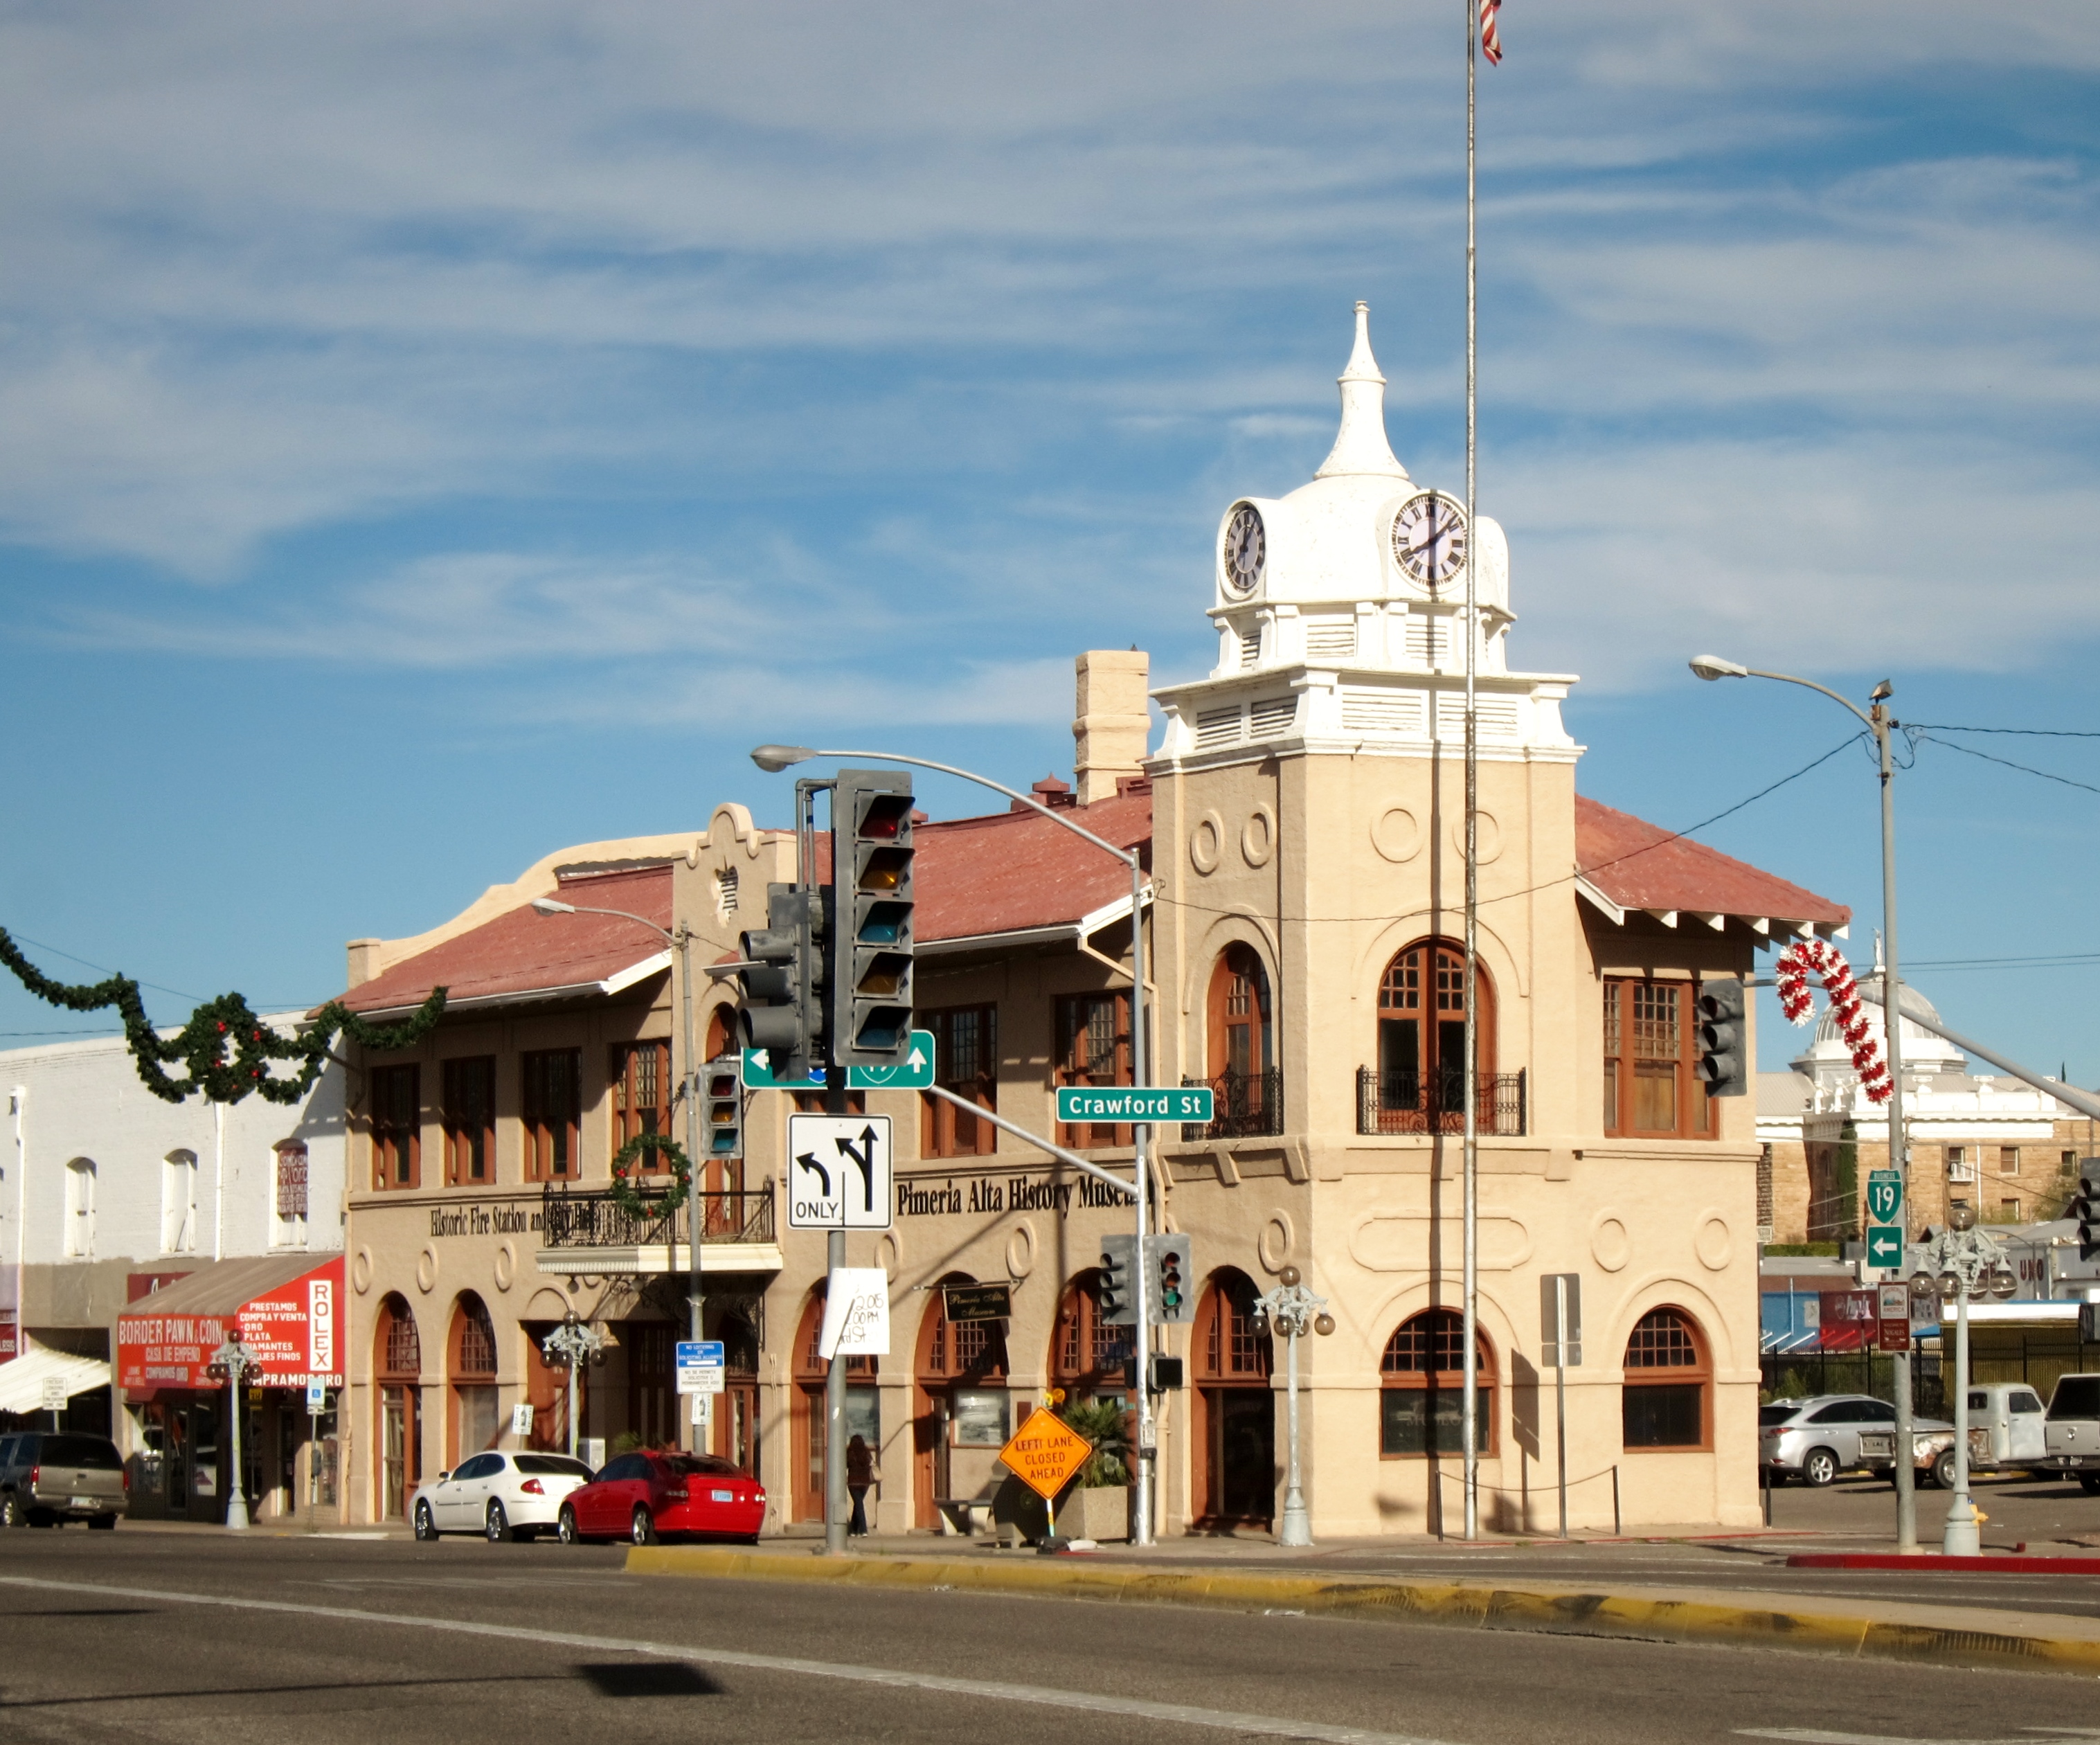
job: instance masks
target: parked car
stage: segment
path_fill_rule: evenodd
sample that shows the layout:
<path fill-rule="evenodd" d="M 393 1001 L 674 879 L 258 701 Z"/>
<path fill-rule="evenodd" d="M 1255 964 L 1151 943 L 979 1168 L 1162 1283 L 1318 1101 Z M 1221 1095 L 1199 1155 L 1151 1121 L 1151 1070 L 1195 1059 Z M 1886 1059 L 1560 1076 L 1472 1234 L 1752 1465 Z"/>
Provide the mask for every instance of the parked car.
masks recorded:
<path fill-rule="evenodd" d="M 592 1478 L 592 1470 L 585 1462 L 564 1455 L 525 1451 L 477 1453 L 417 1488 L 410 1513 L 417 1539 L 432 1541 L 447 1531 L 477 1532 L 495 1544 L 510 1540 L 531 1540 L 542 1530 L 555 1526 L 563 1500 Z"/>
<path fill-rule="evenodd" d="M 764 1517 L 766 1494 L 756 1480 L 729 1461 L 714 1456 L 641 1452 L 617 1456 L 593 1480 L 572 1493 L 562 1503 L 558 1531 L 565 1544 L 596 1538 L 626 1537 L 638 1545 L 653 1544 L 661 1536 L 686 1535 L 725 1537 L 756 1544 Z"/>
<path fill-rule="evenodd" d="M 2038 1470 L 2075 1473 L 2087 1495 L 2100 1495 L 2100 1374 L 2068 1374 L 2058 1377 L 2044 1420 L 2045 1453 L 2036 1465 Z"/>
<path fill-rule="evenodd" d="M 1811 1487 L 1828 1486 L 1842 1473 L 1886 1464 L 1893 1460 L 1895 1411 L 1888 1403 L 1868 1395 L 1841 1394 L 1773 1402 L 1759 1407 L 1759 1462 L 1776 1482 L 1791 1476 Z"/>
<path fill-rule="evenodd" d="M 49 1527 L 74 1519 L 85 1519 L 91 1528 L 113 1530 L 126 1502 L 127 1476 L 116 1445 L 107 1438 L 78 1434 L 29 1432 L 0 1440 L 0 1526 Z"/>
<path fill-rule="evenodd" d="M 2047 1452 L 2044 1404 L 2036 1392 L 2027 1384 L 1996 1383 L 1971 1386 L 1966 1396 L 1971 1473 L 1996 1473 L 2024 1469 L 2041 1469 Z"/>

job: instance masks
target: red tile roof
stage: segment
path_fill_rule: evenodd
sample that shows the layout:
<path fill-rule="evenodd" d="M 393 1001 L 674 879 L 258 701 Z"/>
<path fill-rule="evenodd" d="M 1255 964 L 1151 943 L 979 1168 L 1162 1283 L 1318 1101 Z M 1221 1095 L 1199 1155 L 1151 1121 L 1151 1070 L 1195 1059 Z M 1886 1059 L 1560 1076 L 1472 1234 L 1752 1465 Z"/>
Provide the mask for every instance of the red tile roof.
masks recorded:
<path fill-rule="evenodd" d="M 1577 869 L 1586 881 L 1612 903 L 1626 910 L 1733 915 L 1843 926 L 1851 920 L 1851 909 L 1690 839 L 1673 837 L 1661 828 L 1577 794 L 1576 800 Z"/>
<path fill-rule="evenodd" d="M 1040 815 L 1026 810 L 919 825 L 915 830 L 917 938 L 924 943 L 1064 926 L 1129 898 L 1128 867 Z M 1060 809 L 1058 814 L 1118 848 L 1133 850 L 1150 841 L 1153 799 L 1148 786 L 1088 806 Z"/>
<path fill-rule="evenodd" d="M 547 996 L 559 990 L 589 990 L 668 949 L 662 941 L 631 920 L 600 915 L 541 916 L 527 903 L 395 965 L 343 996 L 351 1009 L 368 1012 L 409 1009 L 421 1003 L 437 984 L 448 987 L 448 1004 Z M 672 871 L 666 866 L 564 879 L 548 893 L 574 904 L 625 910 L 669 928 L 672 920 Z"/>

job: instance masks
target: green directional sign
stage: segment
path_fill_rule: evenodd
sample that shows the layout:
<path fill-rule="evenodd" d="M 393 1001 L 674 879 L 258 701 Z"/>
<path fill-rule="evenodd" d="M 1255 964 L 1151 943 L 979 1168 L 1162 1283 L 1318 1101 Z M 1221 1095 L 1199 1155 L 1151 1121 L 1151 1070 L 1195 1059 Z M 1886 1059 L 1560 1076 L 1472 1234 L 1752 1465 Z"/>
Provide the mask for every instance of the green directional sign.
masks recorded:
<path fill-rule="evenodd" d="M 1904 1264 L 1905 1248 L 1904 1233 L 1900 1226 L 1886 1225 L 1869 1225 L 1866 1235 L 1866 1262 L 1868 1267 L 1897 1270 Z"/>
<path fill-rule="evenodd" d="M 935 1062 L 934 1039 L 930 1031 L 914 1030 L 911 1033 L 912 1045 L 904 1062 L 891 1065 L 848 1067 L 848 1085 L 853 1089 L 920 1089 L 934 1084 Z M 742 1054 L 742 1080 L 746 1089 L 823 1090 L 826 1077 L 821 1067 L 814 1070 L 810 1076 L 800 1080 L 777 1078 L 770 1069 L 767 1050 L 746 1048 Z"/>
<path fill-rule="evenodd" d="M 1061 1122 L 1121 1122 L 1209 1124 L 1214 1118 L 1214 1093 L 1210 1088 L 1064 1086 L 1057 1090 L 1057 1115 Z"/>
<path fill-rule="evenodd" d="M 1877 1169 L 1869 1172 L 1866 1201 L 1870 1222 L 1876 1224 L 1899 1224 L 1902 1221 L 1904 1194 L 1901 1173 L 1895 1169 Z"/>

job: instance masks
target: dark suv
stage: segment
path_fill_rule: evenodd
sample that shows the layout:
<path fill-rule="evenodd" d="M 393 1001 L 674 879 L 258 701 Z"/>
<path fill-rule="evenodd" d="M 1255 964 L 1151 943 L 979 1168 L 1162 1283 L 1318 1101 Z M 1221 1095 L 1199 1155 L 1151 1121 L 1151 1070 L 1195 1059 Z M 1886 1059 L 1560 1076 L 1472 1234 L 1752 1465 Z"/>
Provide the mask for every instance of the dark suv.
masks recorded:
<path fill-rule="evenodd" d="M 126 1501 L 127 1475 L 115 1444 L 106 1438 L 85 1434 L 29 1432 L 0 1438 L 0 1526 L 55 1526 L 68 1519 L 85 1519 L 93 1529 L 113 1529 Z"/>

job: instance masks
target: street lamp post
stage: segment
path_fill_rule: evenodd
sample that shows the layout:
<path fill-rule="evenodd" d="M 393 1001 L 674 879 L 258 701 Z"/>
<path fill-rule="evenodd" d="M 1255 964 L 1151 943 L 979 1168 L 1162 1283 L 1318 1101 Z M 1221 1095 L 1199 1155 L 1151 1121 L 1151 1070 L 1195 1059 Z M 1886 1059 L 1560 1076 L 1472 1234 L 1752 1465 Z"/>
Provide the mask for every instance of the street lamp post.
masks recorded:
<path fill-rule="evenodd" d="M 1884 1028 L 1890 1087 L 1888 1120 L 1890 1164 L 1901 1177 L 1906 1230 L 1909 1226 L 1911 1202 L 1902 1062 L 1890 722 L 1886 701 L 1893 694 L 1893 685 L 1885 678 L 1872 690 L 1870 710 L 1865 712 L 1837 691 L 1812 680 L 1785 674 L 1752 669 L 1713 655 L 1702 653 L 1690 662 L 1692 672 L 1704 681 L 1749 676 L 1791 683 L 1815 691 L 1838 703 L 1862 722 L 1873 736 L 1877 750 L 1882 842 L 1885 1013 Z M 1907 1554 L 1918 1551 L 1914 1473 L 1909 1460 L 1898 1458 L 1895 1469 L 1898 1520 L 1898 1552 Z M 1909 1358 L 1906 1354 L 1894 1364 L 1897 1447 L 1907 1450 L 1912 1441 L 1913 1413 Z"/>
<path fill-rule="evenodd" d="M 598 914 L 626 919 L 656 933 L 677 951 L 682 999 L 685 1074 L 682 1083 L 688 1170 L 689 1266 L 688 1270 L 690 1338 L 695 1342 L 704 1339 L 704 1291 L 702 1249 L 704 1220 L 704 1165 L 699 1143 L 699 1064 L 696 1052 L 690 957 L 691 930 L 682 921 L 673 931 L 629 911 L 571 905 L 550 896 L 536 899 L 531 906 L 541 915 Z M 694 1453 L 704 1455 L 704 1426 L 697 1420 L 690 1428 Z M 711 1403 L 711 1395 L 695 1395 L 697 1400 Z"/>
<path fill-rule="evenodd" d="M 1286 1548 L 1308 1548 L 1312 1543 L 1301 1479 L 1298 1340 L 1310 1330 L 1323 1336 L 1333 1333 L 1336 1323 L 1326 1311 L 1327 1300 L 1304 1286 L 1299 1271 L 1294 1265 L 1282 1268 L 1276 1287 L 1255 1301 L 1257 1315 L 1286 1336 L 1288 1460 L 1286 1498 L 1277 1543 Z"/>
<path fill-rule="evenodd" d="M 2019 1286 L 2001 1244 L 1977 1227 L 1974 1208 L 1964 1201 L 1950 1208 L 1949 1228 L 1923 1248 L 1926 1267 L 1911 1277 L 1912 1295 L 1927 1297 L 1935 1293 L 1957 1304 L 1957 1336 L 1954 1370 L 1954 1492 L 1943 1529 L 1943 1553 L 1951 1556 L 1976 1556 L 1980 1550 L 1977 1517 L 1970 1492 L 1968 1392 L 1970 1363 L 1970 1308 L 1972 1299 L 1986 1294 L 2005 1301 L 2015 1295 Z M 1899 1458 L 1899 1470 L 1911 1463 Z"/>
<path fill-rule="evenodd" d="M 571 1458 L 577 1456 L 579 1443 L 577 1382 L 579 1365 L 601 1354 L 607 1341 L 604 1333 L 579 1321 L 572 1310 L 567 1311 L 562 1324 L 549 1333 L 541 1349 L 550 1360 L 566 1366 L 567 1372 L 567 1449 Z"/>
<path fill-rule="evenodd" d="M 245 1485 L 241 1433 L 244 1412 L 242 1384 L 246 1373 L 258 1367 L 258 1358 L 242 1345 L 236 1325 L 212 1354 L 212 1364 L 224 1370 L 227 1378 L 231 1429 L 232 1485 L 224 1523 L 228 1530 L 246 1531 L 250 1526 Z"/>
<path fill-rule="evenodd" d="M 1141 917 L 1145 872 L 1141 856 L 1110 843 L 1030 796 L 968 770 L 895 753 L 768 744 L 754 748 L 750 755 L 759 768 L 772 774 L 815 758 L 863 758 L 914 766 L 974 783 L 1024 805 L 1127 865 L 1131 877 L 1133 991 L 1132 1022 L 1134 1088 L 1145 1088 L 1149 1080 L 1146 1042 L 1145 992 L 1147 983 L 1145 938 Z M 1134 1357 L 1138 1404 L 1138 1459 L 1135 1490 L 1136 1544 L 1152 1544 L 1152 1478 L 1157 1453 L 1150 1401 L 1147 1269 L 1143 1258 L 1148 1217 L 1148 1155 L 1151 1127 L 1133 1123 L 1137 1257 L 1136 1271 Z"/>

